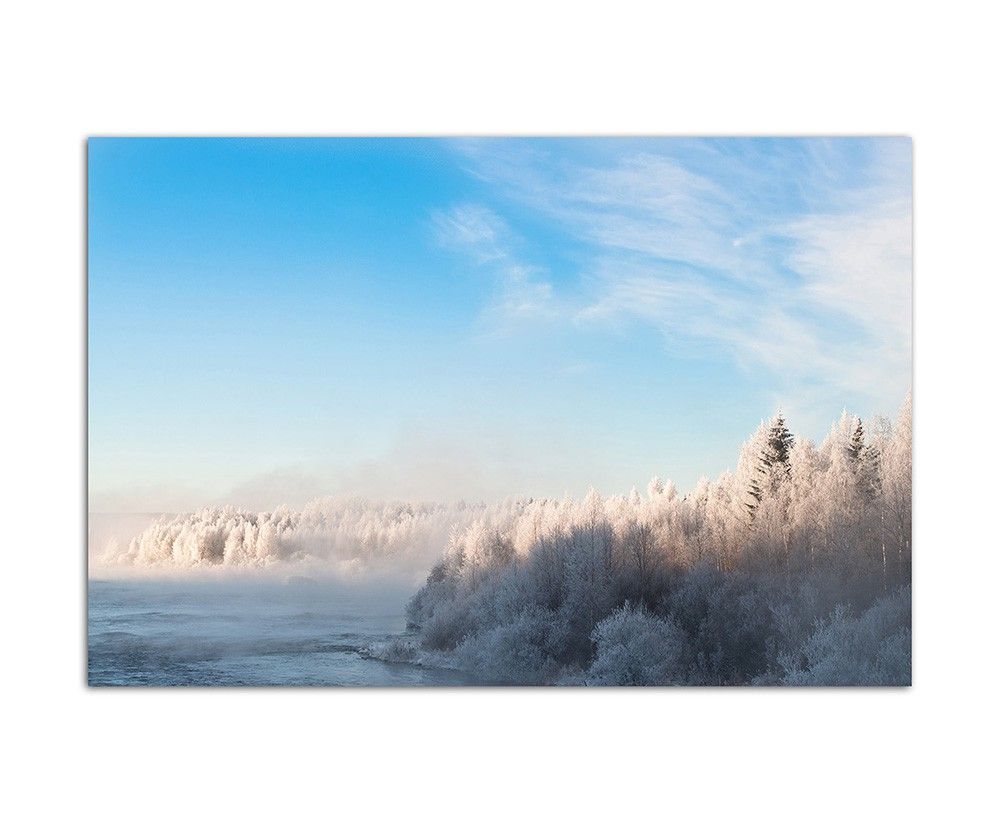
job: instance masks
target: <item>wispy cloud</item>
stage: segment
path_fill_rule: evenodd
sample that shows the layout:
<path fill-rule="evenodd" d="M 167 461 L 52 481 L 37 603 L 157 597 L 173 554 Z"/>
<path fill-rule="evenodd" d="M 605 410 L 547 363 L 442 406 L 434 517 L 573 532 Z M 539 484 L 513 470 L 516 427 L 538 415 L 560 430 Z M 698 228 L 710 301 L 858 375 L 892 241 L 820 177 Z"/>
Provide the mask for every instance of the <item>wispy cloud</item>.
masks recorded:
<path fill-rule="evenodd" d="M 438 240 L 444 246 L 470 253 L 479 264 L 503 260 L 507 254 L 505 250 L 509 231 L 505 222 L 496 214 L 484 206 L 473 204 L 461 204 L 446 212 L 438 212 L 433 215 L 433 222 Z"/>
<path fill-rule="evenodd" d="M 909 141 L 833 141 L 663 141 L 637 149 L 618 142 L 607 153 L 562 152 L 548 156 L 535 145 L 468 142 L 460 147 L 472 172 L 495 188 L 502 202 L 534 211 L 581 245 L 583 264 L 575 293 L 555 308 L 546 293 L 544 303 L 581 325 L 643 323 L 658 329 L 673 352 L 717 353 L 749 367 L 771 370 L 782 393 L 792 394 L 805 383 L 865 394 L 883 405 L 899 399 L 909 384 L 911 292 L 911 214 Z"/>
<path fill-rule="evenodd" d="M 512 322 L 542 318 L 550 319 L 556 316 L 552 286 L 542 268 L 528 264 L 518 259 L 513 252 L 515 238 L 508 224 L 489 208 L 476 204 L 461 204 L 448 211 L 434 214 L 433 221 L 438 241 L 445 247 L 467 254 L 477 267 L 490 273 L 495 280 L 496 292 L 494 301 L 486 310 L 498 329 L 506 329 Z"/>

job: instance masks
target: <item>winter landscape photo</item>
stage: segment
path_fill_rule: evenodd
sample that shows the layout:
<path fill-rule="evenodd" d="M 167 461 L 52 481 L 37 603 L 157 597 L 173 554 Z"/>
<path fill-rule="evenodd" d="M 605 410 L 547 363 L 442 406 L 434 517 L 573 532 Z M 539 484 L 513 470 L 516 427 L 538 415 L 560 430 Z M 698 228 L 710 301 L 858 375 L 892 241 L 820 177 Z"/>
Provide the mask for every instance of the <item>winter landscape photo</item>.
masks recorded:
<path fill-rule="evenodd" d="M 912 146 L 904 137 L 91 138 L 87 147 L 88 433 L 87 676 L 90 686 L 908 686 L 911 682 Z"/>

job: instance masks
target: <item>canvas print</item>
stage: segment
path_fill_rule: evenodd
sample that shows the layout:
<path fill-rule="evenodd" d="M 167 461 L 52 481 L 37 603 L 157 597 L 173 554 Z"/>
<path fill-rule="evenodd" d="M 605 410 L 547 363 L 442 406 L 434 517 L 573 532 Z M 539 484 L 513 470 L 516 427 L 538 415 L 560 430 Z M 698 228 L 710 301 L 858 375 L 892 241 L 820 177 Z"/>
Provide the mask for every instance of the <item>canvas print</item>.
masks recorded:
<path fill-rule="evenodd" d="M 91 686 L 753 686 L 902 686 L 911 684 L 911 142 L 903 137 L 203 138 L 94 138 L 88 140 L 88 681 Z"/>

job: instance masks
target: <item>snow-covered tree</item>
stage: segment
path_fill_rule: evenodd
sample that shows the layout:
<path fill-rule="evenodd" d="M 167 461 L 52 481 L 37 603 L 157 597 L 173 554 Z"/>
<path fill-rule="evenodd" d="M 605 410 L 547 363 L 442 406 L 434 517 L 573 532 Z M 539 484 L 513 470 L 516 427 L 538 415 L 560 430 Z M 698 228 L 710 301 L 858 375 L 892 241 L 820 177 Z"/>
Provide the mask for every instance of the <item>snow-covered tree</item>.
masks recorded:
<path fill-rule="evenodd" d="M 583 499 L 526 501 L 504 510 L 487 509 L 456 543 L 459 547 L 488 545 L 472 554 L 497 560 L 487 575 L 463 576 L 466 560 L 436 569 L 416 599 L 424 642 L 436 648 L 457 649 L 462 660 L 487 678 L 532 683 L 810 683 L 836 680 L 831 671 L 842 668 L 847 679 L 895 683 L 908 676 L 908 637 L 896 634 L 858 652 L 859 632 L 889 632 L 889 624 L 866 613 L 877 596 L 908 603 L 909 557 L 909 409 L 907 404 L 891 431 L 876 423 L 869 434 L 858 417 L 844 413 L 818 449 L 808 440 L 794 438 L 781 414 L 762 424 L 741 451 L 737 471 L 701 481 L 681 499 L 670 484 L 654 478 L 643 497 L 636 492 L 604 498 L 592 488 Z M 869 616 L 855 627 L 853 615 Z"/>
<path fill-rule="evenodd" d="M 297 511 L 282 507 L 266 514 L 225 506 L 156 520 L 126 546 L 111 546 L 109 562 L 164 569 L 314 567 L 354 575 L 359 569 L 431 571 L 407 608 L 407 617 L 425 647 L 450 655 L 488 681 L 508 683 L 904 683 L 909 676 L 908 616 L 911 542 L 911 400 L 907 397 L 893 425 L 844 413 L 819 446 L 792 435 L 781 413 L 760 425 L 741 450 L 735 471 L 701 481 L 682 498 L 672 483 L 654 478 L 645 491 L 605 497 L 593 488 L 583 497 L 509 499 L 492 504 L 431 504 L 324 499 Z"/>

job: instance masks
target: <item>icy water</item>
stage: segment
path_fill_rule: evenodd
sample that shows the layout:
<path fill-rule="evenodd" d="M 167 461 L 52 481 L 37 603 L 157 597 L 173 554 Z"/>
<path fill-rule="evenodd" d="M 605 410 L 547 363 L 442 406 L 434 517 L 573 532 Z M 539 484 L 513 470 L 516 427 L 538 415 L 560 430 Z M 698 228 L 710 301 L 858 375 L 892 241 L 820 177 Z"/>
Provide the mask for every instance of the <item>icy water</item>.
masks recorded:
<path fill-rule="evenodd" d="M 385 641 L 405 631 L 402 609 L 405 592 L 375 595 L 349 586 L 291 579 L 287 581 L 90 581 L 88 596 L 88 676 L 90 685 L 353 686 L 445 686 L 472 683 L 460 671 L 375 660 L 364 652 L 368 644 Z"/>

